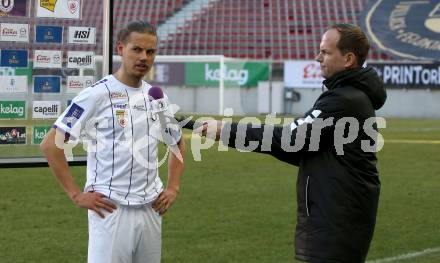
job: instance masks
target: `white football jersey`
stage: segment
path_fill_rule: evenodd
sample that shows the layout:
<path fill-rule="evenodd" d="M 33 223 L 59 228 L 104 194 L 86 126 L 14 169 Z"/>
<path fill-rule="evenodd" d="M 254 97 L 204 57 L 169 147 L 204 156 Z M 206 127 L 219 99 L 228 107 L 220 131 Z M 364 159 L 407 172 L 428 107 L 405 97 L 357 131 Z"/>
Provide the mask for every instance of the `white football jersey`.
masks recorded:
<path fill-rule="evenodd" d="M 122 205 L 137 205 L 149 203 L 156 199 L 159 193 L 163 191 L 163 184 L 158 175 L 158 138 L 150 133 L 151 128 L 158 125 L 158 120 L 150 113 L 151 103 L 148 96 L 148 90 L 152 86 L 143 81 L 142 87 L 136 88 L 130 87 L 117 80 L 113 75 L 109 75 L 78 94 L 60 117 L 56 121 L 53 126 L 74 138 L 81 138 L 86 142 L 88 151 L 87 156 L 87 180 L 84 191 L 97 191 Z M 181 138 L 181 130 L 171 134 L 177 143 Z"/>

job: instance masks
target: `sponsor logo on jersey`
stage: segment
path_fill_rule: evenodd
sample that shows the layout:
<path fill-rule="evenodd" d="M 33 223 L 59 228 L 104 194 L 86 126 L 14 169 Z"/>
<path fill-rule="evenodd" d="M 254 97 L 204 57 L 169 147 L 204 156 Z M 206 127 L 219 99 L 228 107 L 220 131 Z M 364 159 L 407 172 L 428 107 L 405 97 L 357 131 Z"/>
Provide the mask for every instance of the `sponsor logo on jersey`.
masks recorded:
<path fill-rule="evenodd" d="M 125 93 L 119 92 L 111 92 L 110 95 L 111 99 L 116 99 L 127 98 L 127 95 Z"/>
<path fill-rule="evenodd" d="M 34 79 L 34 93 L 60 93 L 61 83 L 61 77 L 59 76 L 35 76 Z"/>
<path fill-rule="evenodd" d="M 33 104 L 33 116 L 32 114 L 33 119 L 49 119 L 56 118 L 59 116 L 60 112 L 60 102 L 58 101 L 34 101 Z"/>
<path fill-rule="evenodd" d="M 26 127 L 22 126 L 20 127 L 0 127 L 0 144 L 26 144 Z"/>
<path fill-rule="evenodd" d="M 0 101 L 0 119 L 25 119 L 25 115 L 26 115 L 25 111 L 26 107 L 26 102 L 24 101 Z"/>
<path fill-rule="evenodd" d="M 133 108 L 134 110 L 143 111 L 147 111 L 147 110 L 144 104 L 140 104 L 142 105 L 134 105 Z"/>
<path fill-rule="evenodd" d="M 127 117 L 127 115 L 126 110 L 118 109 L 116 111 L 117 121 L 118 119 L 118 124 L 123 128 L 125 128 L 127 125 L 128 121 L 126 117 Z"/>
<path fill-rule="evenodd" d="M 29 25 L 27 24 L 19 24 L 1 23 L 0 26 L 0 41 L 6 41 L 25 42 L 29 42 Z"/>
<path fill-rule="evenodd" d="M 62 34 L 63 28 L 60 26 L 47 26 L 37 25 L 36 27 L 35 38 L 35 42 L 38 43 L 54 43 L 61 44 L 62 42 Z"/>
<path fill-rule="evenodd" d="M 95 44 L 96 34 L 95 35 L 96 29 L 93 27 L 69 27 L 69 32 L 68 37 L 69 35 L 68 42 L 70 44 Z"/>
<path fill-rule="evenodd" d="M 70 128 L 72 128 L 82 115 L 84 111 L 84 109 L 75 103 L 72 103 L 68 111 L 65 115 L 62 120 L 62 122 Z"/>
<path fill-rule="evenodd" d="M 90 69 L 94 69 L 94 52 L 90 52 L 86 51 L 87 52 L 79 51 L 69 51 L 67 60 L 68 62 L 67 67 L 70 68 L 79 68 Z"/>
<path fill-rule="evenodd" d="M 128 106 L 128 104 L 126 103 L 122 104 L 113 104 L 113 108 L 118 109 L 126 109 Z"/>
<path fill-rule="evenodd" d="M 0 76 L 0 93 L 27 93 L 27 76 Z"/>
<path fill-rule="evenodd" d="M 34 60 L 33 67 L 36 68 L 61 68 L 62 64 L 62 60 L 61 59 L 62 55 L 61 51 L 57 50 L 35 50 L 34 53 Z"/>
<path fill-rule="evenodd" d="M 0 54 L 1 59 L 0 66 L 3 67 L 28 67 L 28 51 L 26 50 L 1 50 L 1 56 Z"/>

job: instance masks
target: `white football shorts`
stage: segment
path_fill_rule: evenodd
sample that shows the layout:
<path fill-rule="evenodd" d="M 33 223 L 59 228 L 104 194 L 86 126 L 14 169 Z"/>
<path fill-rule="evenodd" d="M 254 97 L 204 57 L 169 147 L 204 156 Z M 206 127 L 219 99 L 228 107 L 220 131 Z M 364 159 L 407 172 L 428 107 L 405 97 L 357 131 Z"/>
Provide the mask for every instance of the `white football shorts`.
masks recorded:
<path fill-rule="evenodd" d="M 160 263 L 161 257 L 161 217 L 150 205 L 132 206 L 117 205 L 117 208 L 111 213 L 104 211 L 105 217 L 104 220 L 92 210 L 88 210 L 89 232 L 88 259 L 88 263 Z"/>

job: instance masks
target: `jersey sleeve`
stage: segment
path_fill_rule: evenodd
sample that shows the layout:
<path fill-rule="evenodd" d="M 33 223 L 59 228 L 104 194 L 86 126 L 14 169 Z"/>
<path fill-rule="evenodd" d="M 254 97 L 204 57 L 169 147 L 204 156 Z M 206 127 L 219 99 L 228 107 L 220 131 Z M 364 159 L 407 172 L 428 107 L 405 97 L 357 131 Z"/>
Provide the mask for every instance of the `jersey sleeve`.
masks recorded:
<path fill-rule="evenodd" d="M 296 119 L 288 125 L 282 126 L 271 126 L 263 124 L 256 127 L 252 124 L 228 123 L 229 128 L 222 131 L 222 141 L 225 145 L 242 150 L 248 150 L 251 141 L 257 143 L 255 147 L 251 151 L 269 154 L 280 160 L 294 165 L 298 165 L 303 154 L 313 148 L 313 144 L 317 143 L 317 148 L 326 147 L 333 144 L 333 137 L 336 121 L 345 115 L 345 109 L 347 102 L 345 99 L 331 92 L 329 92 L 319 98 L 313 107 L 301 117 Z M 319 130 L 319 135 L 315 136 L 319 140 L 311 140 L 312 136 Z M 302 142 L 301 147 L 295 148 L 297 141 Z M 270 146 L 263 148 L 264 141 Z M 272 131 L 268 134 L 265 134 L 265 130 Z"/>
<path fill-rule="evenodd" d="M 73 99 L 71 103 L 65 110 L 58 118 L 54 123 L 53 127 L 65 133 L 66 138 L 70 137 L 74 139 L 79 138 L 82 130 L 86 125 L 87 121 L 93 116 L 97 103 L 97 95 L 91 90 L 97 87 L 91 87 L 87 88 L 81 92 Z"/>

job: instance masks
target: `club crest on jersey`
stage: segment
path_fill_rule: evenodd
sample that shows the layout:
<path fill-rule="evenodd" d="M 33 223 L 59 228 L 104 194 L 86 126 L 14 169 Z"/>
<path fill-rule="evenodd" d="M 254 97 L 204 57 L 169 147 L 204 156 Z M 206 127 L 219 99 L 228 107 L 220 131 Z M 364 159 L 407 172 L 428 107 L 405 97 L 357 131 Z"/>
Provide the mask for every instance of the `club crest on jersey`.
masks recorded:
<path fill-rule="evenodd" d="M 127 124 L 128 121 L 126 117 L 127 115 L 126 111 L 122 109 L 118 109 L 117 111 L 116 109 L 116 114 L 118 122 L 119 125 L 123 128 L 124 128 L 128 125 Z"/>

